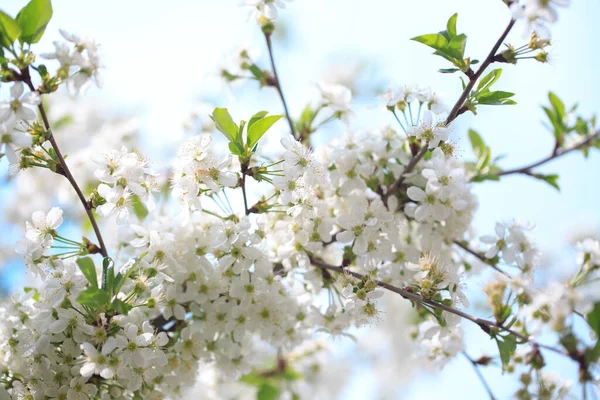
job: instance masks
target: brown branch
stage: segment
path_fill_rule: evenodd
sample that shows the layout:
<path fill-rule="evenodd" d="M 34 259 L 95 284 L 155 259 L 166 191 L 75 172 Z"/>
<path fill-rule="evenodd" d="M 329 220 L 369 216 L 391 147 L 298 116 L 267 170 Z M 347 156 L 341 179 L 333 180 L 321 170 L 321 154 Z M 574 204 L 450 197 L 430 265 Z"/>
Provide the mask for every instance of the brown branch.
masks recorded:
<path fill-rule="evenodd" d="M 38 109 L 42 118 L 45 128 L 48 133 L 48 139 L 51 145 L 54 150 L 60 166 L 60 174 L 64 176 L 69 182 L 75 191 L 87 214 L 98 241 L 100 254 L 104 257 L 108 257 L 108 253 L 98 226 L 89 203 L 73 176 L 61 152 L 54 136 L 51 130 L 50 124 L 44 108 L 43 103 L 39 102 Z M 29 70 L 28 68 L 21 71 L 22 79 L 32 92 L 38 92 L 35 88 L 31 80 Z"/>
<path fill-rule="evenodd" d="M 460 241 L 457 240 L 453 242 L 453 243 L 468 253 L 474 256 L 484 263 L 485 264 L 491 267 L 498 272 L 510 278 L 510 275 L 504 271 L 497 267 L 497 265 L 493 263 L 482 254 L 470 248 L 466 245 Z"/>
<path fill-rule="evenodd" d="M 291 132 L 291 134 L 298 140 L 302 139 L 297 135 L 294 124 L 289 112 L 278 75 L 274 59 L 271 38 L 271 32 L 263 32 L 266 40 L 269 56 L 270 61 L 274 77 L 274 81 L 270 82 L 270 85 L 274 86 L 278 93 L 284 108 L 285 114 L 288 121 Z"/>
<path fill-rule="evenodd" d="M 446 120 L 446 125 L 450 124 L 459 114 L 459 110 L 460 110 L 476 82 L 487 68 L 490 64 L 494 62 L 494 57 L 516 22 L 513 18 L 508 25 L 500 37 L 495 44 L 492 49 L 475 74 L 469 81 L 469 82 L 463 91 L 461 95 L 450 112 Z"/>
<path fill-rule="evenodd" d="M 457 116 L 463 113 L 467 110 L 464 104 L 470 92 L 477 81 L 490 64 L 494 62 L 494 56 L 511 30 L 515 23 L 515 19 L 512 19 L 500 37 L 496 42 L 492 49 L 477 71 L 477 72 L 471 75 L 468 83 L 450 112 L 444 124 L 449 125 Z M 387 200 L 398 188 L 403 183 L 405 176 L 411 172 L 416 166 L 420 160 L 424 157 L 428 149 L 426 144 L 411 160 L 398 179 L 391 185 L 388 188 L 382 197 L 383 202 L 387 205 Z"/>
<path fill-rule="evenodd" d="M 479 366 L 482 365 L 468 355 L 466 352 L 462 351 L 463 356 L 470 362 L 475 372 L 486 391 L 491 400 L 496 400 L 496 398 L 493 393 L 490 386 L 481 372 Z"/>
<path fill-rule="evenodd" d="M 435 301 L 425 298 L 418 294 L 411 291 L 394 286 L 385 282 L 372 279 L 374 283 L 381 287 L 398 294 L 404 298 L 410 300 L 436 308 L 458 316 L 474 323 L 480 327 L 487 334 L 493 337 L 493 330 L 497 330 L 512 334 L 524 343 L 528 343 L 535 347 L 543 348 L 568 357 L 577 361 L 572 355 L 552 346 L 541 344 L 529 337 L 495 322 L 476 317 L 457 309 Z M 311 264 L 325 270 L 333 271 L 339 273 L 345 273 L 359 279 L 363 279 L 366 277 L 361 274 L 342 267 L 329 264 L 322 260 L 311 256 L 310 258 Z"/>
<path fill-rule="evenodd" d="M 575 146 L 562 151 L 554 151 L 551 155 L 531 164 L 522 167 L 509 170 L 499 171 L 493 175 L 502 176 L 514 174 L 519 174 L 532 175 L 532 169 L 547 163 L 553 160 L 571 152 L 585 147 L 589 145 L 596 139 L 600 139 L 600 131 L 597 131 L 595 134 L 591 135 L 582 142 Z"/>

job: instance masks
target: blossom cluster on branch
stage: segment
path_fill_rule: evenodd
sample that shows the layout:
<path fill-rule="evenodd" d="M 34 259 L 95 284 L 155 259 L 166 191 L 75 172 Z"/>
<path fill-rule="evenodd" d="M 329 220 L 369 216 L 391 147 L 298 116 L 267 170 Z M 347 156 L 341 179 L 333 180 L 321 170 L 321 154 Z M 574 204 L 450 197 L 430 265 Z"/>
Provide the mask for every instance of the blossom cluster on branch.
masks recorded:
<path fill-rule="evenodd" d="M 465 56 L 467 36 L 457 31 L 457 14 L 451 16 L 444 31 L 412 38 L 428 46 L 452 65 L 441 73 L 464 75 L 461 95 L 450 108 L 432 88 L 407 85 L 391 88 L 379 97 L 397 125 L 340 137 L 324 148 L 312 148 L 311 136 L 324 125 L 337 120 L 350 121 L 352 92 L 340 84 L 322 83 L 320 101 L 306 106 L 299 118 L 292 118 L 276 68 L 271 39 L 283 0 L 246 0 L 265 37 L 272 66 L 264 69 L 244 50 L 231 69 L 221 69 L 221 77 L 228 82 L 246 78 L 277 91 L 286 115 L 258 111 L 246 120 L 235 119 L 226 108 L 215 108 L 201 131 L 182 144 L 169 168 L 156 167 L 133 146 L 116 142 L 114 148 L 91 152 L 84 183 L 78 180 L 70 157 L 67 162 L 42 98 L 51 98 L 61 85 L 77 96 L 94 82 L 101 86 L 99 47 L 96 41 L 60 31 L 66 42 L 54 42 L 55 52 L 37 55 L 33 51 L 52 15 L 51 0 L 31 0 L 14 19 L 0 10 L 0 78 L 11 94 L 0 104 L 0 155 L 8 157 L 10 174 L 21 176 L 39 168 L 67 180 L 83 211 L 70 217 L 87 229 L 86 236 L 74 237 L 63 227 L 64 211 L 57 207 L 33 212 L 17 249 L 30 273 L 42 280 L 38 287 L 27 287 L 0 308 L 0 399 L 140 399 L 182 398 L 206 368 L 217 370 L 221 382 L 241 382 L 254 388 L 259 399 L 311 397 L 301 384 L 316 372 L 301 360 L 314 357 L 309 347 L 317 331 L 336 337 L 384 318 L 378 299 L 389 290 L 413 304 L 415 320 L 410 330 L 422 356 L 440 367 L 465 351 L 462 326 L 472 322 L 497 343 L 502 370 L 519 375 L 518 399 L 561 398 L 570 394 L 570 386 L 545 369 L 545 352 L 557 353 L 577 364 L 581 386 L 597 389 L 600 352 L 599 242 L 588 238 L 579 245 L 578 272 L 567 282 L 553 282 L 543 288 L 533 285 L 534 272 L 540 264 L 540 251 L 532 237 L 533 225 L 518 220 L 497 222 L 492 234 L 476 238 L 471 227 L 479 203 L 472 189 L 480 182 L 520 173 L 558 187 L 558 176 L 538 173 L 535 168 L 575 150 L 586 155 L 600 144 L 594 118 L 579 116 L 551 92 L 546 112 L 556 144 L 549 157 L 521 168 L 502 169 L 477 131 L 468 132 L 476 159 L 468 162 L 458 157 L 449 138 L 455 118 L 484 106 L 514 105 L 513 93 L 494 88 L 503 70 L 487 68 L 492 64 L 517 64 L 530 59 L 545 63 L 550 40 L 544 28 L 556 19 L 555 7 L 564 1 L 505 0 L 511 11 L 508 26 L 484 60 Z M 492 316 L 490 320 L 467 313 L 471 302 L 464 291 L 469 278 L 486 267 L 494 272 L 483 288 Z M 524 21 L 530 36 L 524 46 L 499 49 L 516 22 Z M 264 137 L 283 118 L 290 127 L 276 148 L 263 153 Z M 273 370 L 260 370 L 265 345 L 278 350 Z M 592 341 L 574 328 L 577 318 L 583 318 L 594 333 Z M 477 370 L 491 364 L 491 357 L 468 358 Z M 540 335 L 554 331 L 555 343 L 540 341 Z M 53 73 L 39 58 L 59 62 Z"/>

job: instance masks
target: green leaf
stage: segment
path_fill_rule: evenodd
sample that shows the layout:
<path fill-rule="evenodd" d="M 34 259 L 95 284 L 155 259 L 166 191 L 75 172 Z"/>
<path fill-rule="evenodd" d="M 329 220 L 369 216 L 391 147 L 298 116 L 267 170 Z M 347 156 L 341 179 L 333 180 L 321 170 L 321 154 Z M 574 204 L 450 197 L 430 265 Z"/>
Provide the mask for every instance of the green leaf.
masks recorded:
<path fill-rule="evenodd" d="M 123 315 L 127 315 L 128 313 L 133 307 L 119 299 L 114 299 L 111 304 L 111 308 L 118 313 Z"/>
<path fill-rule="evenodd" d="M 96 270 L 95 265 L 93 261 L 90 257 L 86 257 L 82 258 L 78 258 L 76 262 L 83 274 L 91 285 L 95 288 L 98 288 L 98 283 Z"/>
<path fill-rule="evenodd" d="M 553 187 L 560 191 L 560 188 L 558 184 L 559 175 L 555 174 L 551 174 L 547 175 L 543 174 L 533 174 L 532 176 L 537 179 L 542 180 L 549 184 Z"/>
<path fill-rule="evenodd" d="M 478 158 L 482 155 L 486 147 L 485 143 L 481 137 L 475 130 L 469 129 L 468 134 L 471 145 L 476 156 Z"/>
<path fill-rule="evenodd" d="M 40 294 L 37 288 L 28 287 L 24 287 L 24 289 L 23 289 L 25 293 L 29 293 L 29 292 L 33 291 L 34 293 L 32 297 L 36 302 L 40 300 Z"/>
<path fill-rule="evenodd" d="M 231 116 L 226 108 L 215 108 L 211 117 L 215 123 L 216 128 L 221 132 L 232 142 L 237 141 L 239 132 L 238 127 L 233 120 Z"/>
<path fill-rule="evenodd" d="M 283 117 L 283 115 L 271 115 L 263 118 L 257 121 L 248 127 L 248 147 L 253 147 L 273 124 Z"/>
<path fill-rule="evenodd" d="M 239 131 L 238 140 L 235 141 L 235 142 L 243 152 L 244 147 L 243 144 L 243 137 L 242 137 L 245 125 L 246 125 L 246 121 L 242 120 L 243 121 L 240 121 Z"/>
<path fill-rule="evenodd" d="M 475 155 L 477 159 L 477 162 L 475 166 L 475 170 L 481 174 L 478 175 L 482 175 L 481 172 L 488 172 L 487 168 L 491 160 L 491 150 L 484 142 L 480 135 L 474 130 L 470 129 L 468 133 L 471 144 Z"/>
<path fill-rule="evenodd" d="M 471 179 L 471 182 L 482 182 L 488 180 L 494 181 L 498 181 L 501 179 L 495 174 L 481 174 L 477 175 Z"/>
<path fill-rule="evenodd" d="M 595 332 L 597 337 L 600 338 L 600 302 L 596 302 L 594 305 L 593 309 L 587 315 L 587 321 L 590 326 L 594 331 Z"/>
<path fill-rule="evenodd" d="M 109 301 L 109 297 L 107 292 L 103 290 L 96 287 L 91 287 L 79 293 L 77 298 L 77 302 L 82 305 L 91 307 L 96 308 L 100 308 L 106 305 Z"/>
<path fill-rule="evenodd" d="M 131 197 L 133 209 L 136 216 L 140 221 L 144 221 L 147 216 L 149 213 L 148 209 L 146 207 L 141 200 L 136 194 Z"/>
<path fill-rule="evenodd" d="M 581 135 L 586 136 L 590 133 L 588 122 L 582 118 L 578 116 L 575 124 L 574 128 L 577 133 Z"/>
<path fill-rule="evenodd" d="M 239 156 L 243 154 L 243 150 L 239 148 L 239 146 L 234 142 L 229 142 L 228 146 L 232 154 L 237 155 Z"/>
<path fill-rule="evenodd" d="M 257 392 L 257 400 L 275 400 L 279 397 L 280 391 L 277 387 L 267 382 L 264 382 L 259 388 Z"/>
<path fill-rule="evenodd" d="M 112 288 L 114 283 L 114 261 L 109 257 L 105 257 L 103 260 L 103 266 L 102 285 L 102 289 L 106 291 L 110 294 L 112 292 Z"/>
<path fill-rule="evenodd" d="M 552 92 L 549 92 L 548 97 L 551 105 L 555 112 L 558 119 L 562 122 L 565 116 L 565 106 L 564 104 L 557 95 Z"/>
<path fill-rule="evenodd" d="M 497 336 L 496 340 L 498 347 L 503 368 L 503 372 L 505 371 L 511 359 L 511 357 L 514 353 L 516 349 L 517 342 L 515 337 L 511 334 L 504 336 Z"/>
<path fill-rule="evenodd" d="M 566 131 L 566 127 L 564 127 L 563 121 L 558 118 L 554 111 L 547 107 L 543 106 L 543 109 L 552 125 L 553 129 L 553 133 L 555 138 L 559 144 L 562 144 L 563 139 L 565 131 Z"/>
<path fill-rule="evenodd" d="M 456 36 L 457 32 L 456 27 L 458 14 L 456 12 L 455 14 L 451 16 L 447 23 L 447 29 L 448 35 L 452 38 Z"/>
<path fill-rule="evenodd" d="M 264 117 L 268 114 L 268 111 L 259 111 L 251 117 L 247 125 L 249 129 L 254 123 L 258 121 Z"/>
<path fill-rule="evenodd" d="M 477 92 L 479 92 L 483 91 L 487 89 L 500 78 L 502 71 L 500 68 L 498 69 L 493 70 L 480 80 L 480 81 L 477 87 Z"/>
<path fill-rule="evenodd" d="M 454 37 L 449 43 L 445 51 L 454 57 L 454 58 L 463 60 L 464 56 L 464 52 L 465 52 L 467 36 L 463 34 L 461 34 Z"/>
<path fill-rule="evenodd" d="M 296 371 L 289 366 L 288 366 L 285 371 L 283 371 L 280 375 L 280 377 L 286 380 L 291 381 L 295 381 L 300 380 L 304 377 L 303 376 L 302 374 Z"/>
<path fill-rule="evenodd" d="M 516 104 L 516 102 L 508 99 L 514 95 L 514 93 L 502 91 L 493 91 L 491 92 L 486 92 L 477 96 L 476 99 L 479 104 L 494 105 L 507 105 Z"/>
<path fill-rule="evenodd" d="M 119 272 L 116 276 L 114 280 L 114 294 L 118 294 L 122 286 L 126 280 L 147 254 L 147 252 L 141 254 L 129 268 L 124 272 Z"/>
<path fill-rule="evenodd" d="M 304 134 L 310 134 L 315 130 L 312 126 L 317 114 L 318 114 L 319 110 L 313 110 L 308 103 L 303 110 L 299 118 L 296 122 L 297 131 Z"/>
<path fill-rule="evenodd" d="M 249 373 L 245 375 L 240 378 L 240 381 L 249 385 L 256 386 L 260 386 L 265 381 L 265 377 L 261 376 L 254 370 Z"/>
<path fill-rule="evenodd" d="M 52 16 L 53 12 L 51 2 L 50 0 L 31 0 L 17 15 L 16 20 L 22 31 L 20 38 L 21 42 L 30 44 L 37 43 L 41 38 Z"/>
<path fill-rule="evenodd" d="M 460 71 L 460 69 L 458 68 L 446 68 L 442 69 L 439 69 L 438 72 L 443 73 L 454 73 Z"/>
<path fill-rule="evenodd" d="M 435 34 L 427 34 L 415 37 L 410 40 L 413 40 L 422 43 L 437 50 L 442 50 L 447 46 L 448 41 L 442 34 L 437 33 Z"/>
<path fill-rule="evenodd" d="M 250 65 L 249 69 L 255 78 L 259 80 L 259 81 L 264 77 L 264 73 L 257 65 L 253 64 L 251 65 Z"/>
<path fill-rule="evenodd" d="M 9 48 L 19 37 L 21 33 L 21 29 L 15 20 L 7 14 L 0 10 L 0 39 L 1 43 L 4 47 Z"/>

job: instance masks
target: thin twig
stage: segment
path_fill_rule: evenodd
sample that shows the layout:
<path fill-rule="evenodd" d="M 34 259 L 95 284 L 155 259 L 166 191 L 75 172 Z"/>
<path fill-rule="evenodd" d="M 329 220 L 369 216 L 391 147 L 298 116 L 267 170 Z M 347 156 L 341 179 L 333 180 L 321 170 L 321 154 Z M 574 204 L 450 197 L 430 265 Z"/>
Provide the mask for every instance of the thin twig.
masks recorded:
<path fill-rule="evenodd" d="M 371 279 L 375 284 L 390 291 L 398 294 L 407 299 L 434 307 L 455 315 L 472 322 L 479 326 L 487 335 L 493 336 L 493 330 L 503 331 L 513 335 L 524 343 L 528 343 L 535 347 L 543 348 L 573 359 L 571 355 L 555 347 L 538 343 L 533 339 L 493 321 L 487 320 L 473 316 L 460 310 L 432 300 L 425 298 L 418 294 L 408 290 L 400 288 L 379 280 Z M 310 257 L 311 264 L 325 270 L 333 271 L 339 273 L 345 273 L 359 279 L 365 279 L 364 275 L 350 270 L 346 267 L 337 266 L 329 264 L 324 261 L 314 257 Z"/>
<path fill-rule="evenodd" d="M 292 118 L 291 118 L 281 85 L 277 71 L 274 59 L 271 38 L 271 33 L 264 32 L 264 35 L 266 40 L 270 61 L 274 77 L 274 82 L 271 83 L 275 88 L 279 95 L 284 108 L 285 114 L 288 121 L 291 132 L 291 134 L 298 140 L 302 139 L 297 136 L 297 135 Z"/>
<path fill-rule="evenodd" d="M 246 163 L 242 163 L 241 166 L 241 173 L 242 175 L 240 181 L 241 179 L 241 186 L 243 197 L 245 215 L 249 215 L 251 212 L 249 208 L 248 207 L 247 195 L 246 190 L 246 180 L 248 169 L 248 164 Z"/>
<path fill-rule="evenodd" d="M 477 81 L 490 64 L 494 62 L 494 56 L 506 38 L 513 27 L 516 21 L 512 18 L 511 20 L 502 34 L 495 44 L 490 52 L 477 71 L 469 81 L 469 82 L 463 91 L 461 95 L 450 112 L 446 120 L 446 125 L 450 124 L 460 113 L 461 109 L 471 90 Z"/>
<path fill-rule="evenodd" d="M 471 358 L 466 352 L 462 351 L 463 356 L 471 363 L 476 374 L 484 387 L 490 398 L 490 400 L 496 400 L 496 398 L 493 393 L 488 383 L 483 375 L 480 370 L 479 365 L 476 361 Z"/>
<path fill-rule="evenodd" d="M 450 112 L 445 122 L 445 125 L 449 125 L 456 117 L 466 111 L 463 105 L 472 89 L 477 81 L 486 69 L 494 60 L 494 56 L 511 30 L 515 23 L 515 19 L 511 19 L 511 21 L 495 44 L 492 49 L 475 74 L 471 76 L 468 83 Z M 410 160 L 409 163 L 398 179 L 389 186 L 381 198 L 386 205 L 388 199 L 400 186 L 403 182 L 407 174 L 409 174 L 416 166 L 420 160 L 424 157 L 428 150 L 427 144 Z"/>
<path fill-rule="evenodd" d="M 453 243 L 468 253 L 474 256 L 487 265 L 491 267 L 498 272 L 510 278 L 510 275 L 504 271 L 499 268 L 488 259 L 482 254 L 468 247 L 468 246 L 457 240 Z"/>
<path fill-rule="evenodd" d="M 69 182 L 75 191 L 87 214 L 98 241 L 100 254 L 104 257 L 108 257 L 108 253 L 101 234 L 100 230 L 96 221 L 91 207 L 73 176 L 63 156 L 52 132 L 49 121 L 47 117 L 43 103 L 39 102 L 38 109 L 42 118 L 45 128 L 48 133 L 48 139 L 56 154 L 56 156 L 60 164 L 62 174 Z M 37 92 L 31 80 L 29 69 L 25 69 L 21 71 L 23 80 L 32 92 Z"/>
<path fill-rule="evenodd" d="M 494 174 L 497 176 L 502 176 L 514 174 L 519 174 L 532 175 L 532 169 L 542 165 L 553 160 L 571 152 L 575 150 L 580 149 L 586 146 L 591 144 L 595 139 L 600 139 L 600 131 L 597 131 L 596 133 L 590 136 L 580 143 L 575 146 L 565 150 L 556 152 L 538 161 L 526 166 L 509 170 L 500 171 Z"/>

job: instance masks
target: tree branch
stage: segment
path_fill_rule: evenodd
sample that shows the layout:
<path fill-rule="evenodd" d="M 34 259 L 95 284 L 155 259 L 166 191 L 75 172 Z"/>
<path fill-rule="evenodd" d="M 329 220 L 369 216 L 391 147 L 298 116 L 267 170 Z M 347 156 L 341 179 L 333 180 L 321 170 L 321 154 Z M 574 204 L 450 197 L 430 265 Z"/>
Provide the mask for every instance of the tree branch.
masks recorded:
<path fill-rule="evenodd" d="M 462 351 L 463 356 L 471 363 L 476 374 L 484 387 L 490 398 L 490 400 L 496 400 L 496 398 L 493 393 L 488 383 L 483 375 L 480 370 L 479 367 L 480 364 L 475 360 L 470 357 L 466 352 Z"/>
<path fill-rule="evenodd" d="M 43 103 L 39 103 L 38 108 L 45 127 L 48 133 L 48 139 L 56 154 L 56 156 L 60 164 L 62 173 L 69 182 L 75 191 L 87 214 L 98 241 L 100 254 L 104 257 L 109 257 L 99 228 L 96 221 L 91 207 L 77 183 L 72 174 L 61 152 L 51 129 L 49 121 L 47 117 Z M 35 88 L 31 80 L 29 70 L 28 68 L 21 71 L 22 79 L 32 92 L 38 92 Z"/>
<path fill-rule="evenodd" d="M 492 49 L 475 74 L 470 77 L 469 82 L 456 102 L 449 114 L 445 122 L 445 125 L 449 125 L 456 117 L 466 111 L 463 107 L 463 105 L 474 85 L 489 65 L 494 62 L 494 56 L 511 30 L 515 23 L 515 19 L 511 19 L 511 21 L 495 44 Z M 428 149 L 427 145 L 424 145 L 416 155 L 412 158 L 407 166 L 398 179 L 391 185 L 388 188 L 382 197 L 383 202 L 387 205 L 387 200 L 398 188 L 403 183 L 405 176 L 411 172 L 425 155 Z"/>
<path fill-rule="evenodd" d="M 510 278 L 510 275 L 504 271 L 499 268 L 496 264 L 494 264 L 482 254 L 472 249 L 463 243 L 457 240 L 453 242 L 453 243 L 468 253 L 474 256 L 487 265 L 491 267 L 498 272 Z"/>
<path fill-rule="evenodd" d="M 551 155 L 531 164 L 522 167 L 509 170 L 500 171 L 494 174 L 497 176 L 502 176 L 514 174 L 521 174 L 530 175 L 532 174 L 531 169 L 538 167 L 575 150 L 580 149 L 586 146 L 591 144 L 595 139 L 600 139 L 600 131 L 597 131 L 595 134 L 591 135 L 582 142 L 573 147 L 562 151 L 554 152 Z"/>
<path fill-rule="evenodd" d="M 291 133 L 297 140 L 301 140 L 303 138 L 299 138 L 294 127 L 294 124 L 289 112 L 288 108 L 281 86 L 276 67 L 274 59 L 271 38 L 271 33 L 267 32 L 263 32 L 266 40 L 270 61 L 274 77 L 274 81 L 269 83 L 274 86 L 278 93 L 284 108 L 285 114 L 288 121 Z"/>
<path fill-rule="evenodd" d="M 492 337 L 493 333 L 492 330 L 497 330 L 512 334 L 524 343 L 528 343 L 535 347 L 543 348 L 570 358 L 578 362 L 572 355 L 552 346 L 541 344 L 529 337 L 495 322 L 476 317 L 457 309 L 435 301 L 425 298 L 418 294 L 408 290 L 400 288 L 378 280 L 371 280 L 377 285 L 390 291 L 398 294 L 404 298 L 420 303 L 425 304 L 458 316 L 474 323 L 480 327 L 485 332 Z M 359 279 L 365 278 L 365 276 L 359 273 L 351 271 L 346 267 L 346 268 L 329 264 L 322 260 L 311 256 L 310 258 L 311 264 L 325 270 L 333 271 L 339 273 L 345 273 Z"/>

